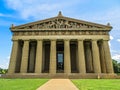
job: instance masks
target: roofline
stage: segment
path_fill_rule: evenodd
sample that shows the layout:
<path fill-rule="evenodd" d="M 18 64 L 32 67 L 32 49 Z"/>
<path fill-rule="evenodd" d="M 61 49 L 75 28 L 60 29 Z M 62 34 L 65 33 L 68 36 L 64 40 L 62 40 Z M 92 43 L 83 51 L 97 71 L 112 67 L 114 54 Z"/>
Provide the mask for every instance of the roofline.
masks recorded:
<path fill-rule="evenodd" d="M 61 18 L 62 20 L 62 18 L 65 19 L 65 18 L 68 19 L 75 21 L 77 21 L 81 23 L 82 22 L 90 25 L 94 24 L 96 26 L 100 26 L 105 27 L 111 29 L 112 29 L 112 26 L 108 25 L 101 24 L 87 21 L 82 20 L 68 17 L 61 15 L 59 15 L 57 16 L 45 19 L 32 22 L 20 25 L 16 26 L 11 25 L 13 26 L 9 28 L 12 29 L 19 27 L 30 25 L 34 23 L 35 24 L 37 24 L 39 22 L 49 21 L 51 19 Z"/>

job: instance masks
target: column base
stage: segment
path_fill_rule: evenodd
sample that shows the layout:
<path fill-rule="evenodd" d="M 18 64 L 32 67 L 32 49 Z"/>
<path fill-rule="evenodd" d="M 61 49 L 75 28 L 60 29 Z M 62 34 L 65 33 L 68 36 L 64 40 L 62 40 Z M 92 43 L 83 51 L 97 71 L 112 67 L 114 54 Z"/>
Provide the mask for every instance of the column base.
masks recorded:
<path fill-rule="evenodd" d="M 15 73 L 13 74 L 5 74 L 0 77 L 5 78 L 50 78 L 48 79 L 55 78 L 62 78 L 77 79 L 115 79 L 120 78 L 120 76 L 118 76 L 115 74 L 108 74 L 104 73 L 100 74 L 88 73 L 84 74 L 74 73 L 69 74 L 61 73 L 52 74 L 46 73 L 40 73 L 42 74 L 38 73 Z"/>

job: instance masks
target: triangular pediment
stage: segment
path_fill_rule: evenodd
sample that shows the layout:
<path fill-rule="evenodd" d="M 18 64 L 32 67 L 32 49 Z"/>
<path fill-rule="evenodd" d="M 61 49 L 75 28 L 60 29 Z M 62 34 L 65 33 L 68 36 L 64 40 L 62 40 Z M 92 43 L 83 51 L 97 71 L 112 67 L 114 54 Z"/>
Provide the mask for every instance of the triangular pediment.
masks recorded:
<path fill-rule="evenodd" d="M 80 30 L 84 29 L 82 30 L 88 30 L 86 29 L 91 30 L 99 29 L 103 30 L 101 29 L 106 30 L 110 30 L 112 27 L 109 25 L 103 25 L 95 23 L 84 21 L 80 20 L 67 17 L 62 16 L 62 15 L 60 12 L 59 15 L 56 17 L 51 18 L 47 19 L 34 22 L 22 25 L 16 26 L 12 26 L 11 29 L 14 30 L 22 30 L 27 29 L 25 30 L 30 29 L 28 30 L 32 29 L 31 30 L 35 29 L 40 30 L 57 30 L 57 29 L 59 30 L 62 29 L 60 30 L 65 29 L 75 29 Z"/>

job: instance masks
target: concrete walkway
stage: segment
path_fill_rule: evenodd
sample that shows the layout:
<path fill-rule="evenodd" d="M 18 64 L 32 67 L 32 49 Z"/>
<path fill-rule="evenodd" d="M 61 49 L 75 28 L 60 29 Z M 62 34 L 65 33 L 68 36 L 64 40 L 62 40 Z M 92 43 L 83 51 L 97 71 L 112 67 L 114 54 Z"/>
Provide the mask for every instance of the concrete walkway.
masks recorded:
<path fill-rule="evenodd" d="M 80 90 L 68 79 L 52 79 L 50 80 L 46 83 L 37 89 L 38 90 Z"/>

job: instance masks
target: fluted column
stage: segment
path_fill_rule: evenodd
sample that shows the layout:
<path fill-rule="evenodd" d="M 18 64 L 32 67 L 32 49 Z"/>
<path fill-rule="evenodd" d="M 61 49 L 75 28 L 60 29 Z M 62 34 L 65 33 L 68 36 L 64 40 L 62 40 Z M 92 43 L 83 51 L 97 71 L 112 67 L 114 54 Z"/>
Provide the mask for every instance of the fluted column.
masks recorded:
<path fill-rule="evenodd" d="M 101 73 L 100 60 L 99 56 L 99 52 L 97 42 L 97 40 L 92 40 L 92 46 L 93 56 L 93 60 L 94 72 L 97 73 Z"/>
<path fill-rule="evenodd" d="M 42 64 L 42 71 L 44 71 L 45 67 L 45 45 L 42 40 L 42 61 L 43 59 Z"/>
<path fill-rule="evenodd" d="M 56 72 L 56 40 L 51 40 L 50 55 L 50 68 L 48 69 L 50 69 L 49 73 L 51 74 L 55 74 Z"/>
<path fill-rule="evenodd" d="M 29 49 L 29 41 L 28 40 L 24 40 L 24 43 L 22 52 L 22 56 L 21 67 L 20 72 L 23 73 L 27 73 L 28 63 Z"/>
<path fill-rule="evenodd" d="M 103 44 L 105 54 L 106 64 L 107 73 L 114 73 L 113 68 L 113 66 L 111 56 L 109 47 L 108 42 L 109 41 L 105 40 L 104 39 Z"/>
<path fill-rule="evenodd" d="M 36 43 L 35 42 L 31 42 L 30 45 L 30 50 L 28 51 L 30 51 L 29 55 L 29 59 L 28 72 L 29 72 L 33 73 L 35 68 L 35 61 L 36 55 L 35 57 L 36 51 Z"/>
<path fill-rule="evenodd" d="M 85 44 L 85 54 L 86 68 L 86 72 L 88 73 L 92 73 L 93 71 L 93 63 L 92 65 L 93 61 L 91 47 L 91 43 L 88 41 L 86 41 Z"/>
<path fill-rule="evenodd" d="M 105 58 L 105 54 L 102 41 L 100 41 L 99 44 L 99 46 L 100 58 L 101 67 L 101 71 L 102 73 L 106 73 L 106 65 Z"/>
<path fill-rule="evenodd" d="M 15 73 L 15 69 L 16 63 L 17 59 L 16 61 L 17 57 L 18 47 L 18 41 L 17 40 L 13 40 L 12 52 L 11 53 L 10 62 L 9 66 L 8 73 Z"/>
<path fill-rule="evenodd" d="M 68 73 L 67 74 L 71 73 L 71 66 L 70 53 L 70 41 L 68 40 L 64 40 L 64 73 Z"/>
<path fill-rule="evenodd" d="M 79 73 L 84 74 L 86 73 L 85 61 L 84 48 L 83 44 L 83 40 L 78 40 L 78 67 Z"/>
<path fill-rule="evenodd" d="M 43 47 L 42 40 L 38 40 L 37 43 L 37 47 L 36 56 L 36 60 L 35 69 L 35 73 L 42 73 L 42 58 L 43 54 L 42 56 L 43 52 L 42 54 Z"/>

